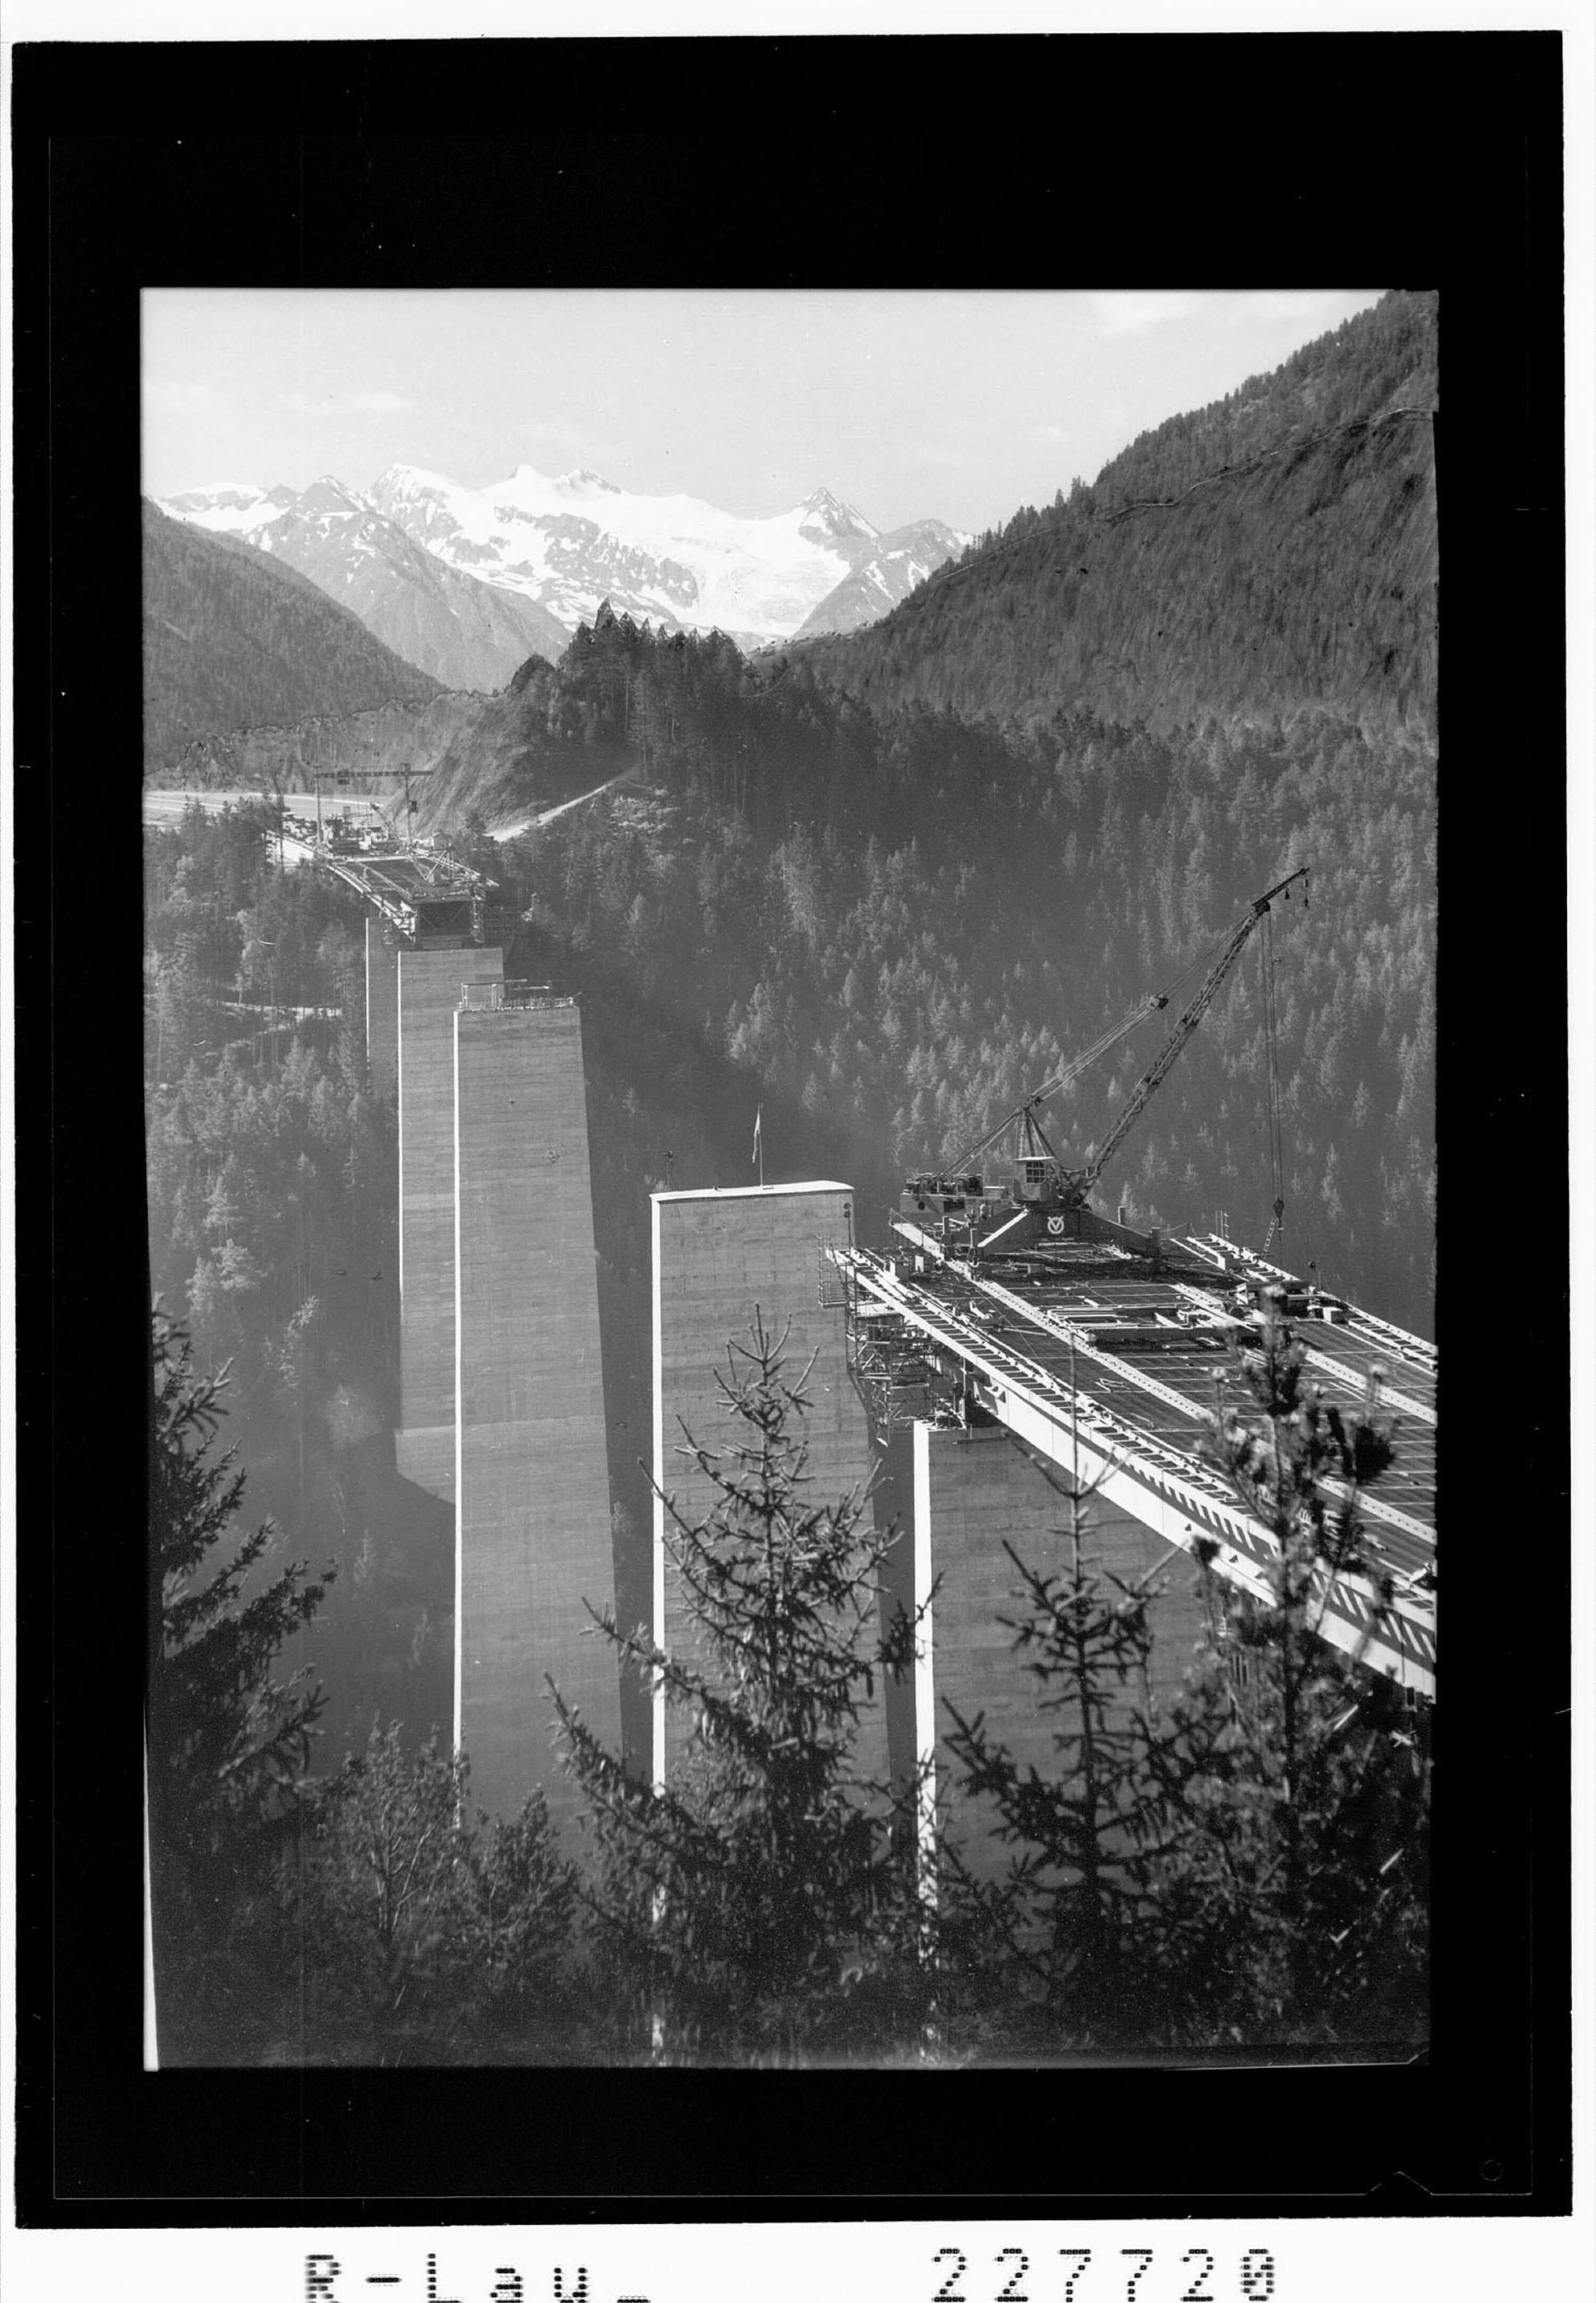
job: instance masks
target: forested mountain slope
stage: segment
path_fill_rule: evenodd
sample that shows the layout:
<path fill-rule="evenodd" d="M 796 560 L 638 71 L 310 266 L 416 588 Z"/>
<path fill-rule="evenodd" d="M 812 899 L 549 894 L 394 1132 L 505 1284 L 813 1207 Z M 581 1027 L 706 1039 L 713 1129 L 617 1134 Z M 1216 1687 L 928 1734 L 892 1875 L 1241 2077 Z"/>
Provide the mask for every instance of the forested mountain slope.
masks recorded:
<path fill-rule="evenodd" d="M 258 806 L 211 817 L 194 808 L 175 831 L 146 831 L 147 1155 L 151 1284 L 167 1312 L 185 1323 L 206 1368 L 230 1366 L 225 1440 L 239 1448 L 255 1518 L 273 1514 L 282 1530 L 271 1556 L 334 1561 L 338 1574 L 318 1618 L 289 1660 L 325 1679 L 331 1699 L 321 1750 L 329 1767 L 381 1717 L 403 1717 L 415 1738 L 451 1718 L 452 1523 L 447 1509 L 394 1475 L 391 1431 L 398 1413 L 397 1142 L 393 1108 L 370 1093 L 365 1079 L 363 924 L 359 899 L 323 873 L 279 866 L 267 810 Z M 266 1002 L 326 1006 L 332 1016 L 274 1037 L 260 1033 Z"/>
<path fill-rule="evenodd" d="M 529 806 L 568 799 L 634 762 L 633 751 L 595 707 L 584 702 L 582 687 L 534 654 L 520 667 L 506 688 L 462 718 L 435 757 L 435 772 L 422 789 L 417 823 L 419 829 L 452 831 L 469 822 L 491 824 L 513 818 Z M 580 633 L 572 648 L 585 645 Z"/>
<path fill-rule="evenodd" d="M 1399 291 L 1213 406 L 1170 419 L 1042 512 L 1026 506 L 866 631 L 804 643 L 802 654 L 822 679 L 879 707 L 921 700 L 969 715 L 1031 716 L 1084 710 L 1169 730 L 1206 713 L 1248 720 L 1325 705 L 1367 723 L 1433 732 L 1436 677 L 1436 545 L 1432 416 L 1437 404 L 1437 299 Z"/>
<path fill-rule="evenodd" d="M 490 700 L 480 694 L 445 689 L 423 701 L 392 701 L 354 713 L 319 714 L 285 725 L 249 724 L 195 738 L 176 758 L 174 780 L 187 789 L 222 788 L 259 791 L 306 789 L 309 773 L 345 773 L 352 791 L 393 790 L 394 771 L 407 763 L 418 780 L 440 763 L 460 730 L 475 725 Z"/>
<path fill-rule="evenodd" d="M 822 688 L 804 664 L 750 664 L 716 639 L 655 638 L 612 618 L 578 636 L 564 665 L 496 701 L 493 746 L 464 731 L 428 805 L 455 823 L 526 791 L 590 788 L 618 763 L 637 763 L 655 797 L 614 793 L 504 851 L 536 922 L 572 961 L 596 962 L 747 1074 L 749 1095 L 777 1089 L 847 1141 L 864 1222 L 877 1222 L 899 1170 L 950 1158 L 1024 1090 L 1203 954 L 1288 862 L 1313 865 L 1311 907 L 1283 908 L 1276 931 L 1281 1083 L 1287 1122 L 1288 1257 L 1307 1260 L 1389 1316 L 1423 1328 L 1430 1316 L 1435 765 L 1429 746 L 1401 728 L 1322 709 L 1281 723 L 1159 731 L 1077 713 L 1006 728 L 918 706 L 880 715 Z M 1234 976 L 1103 1187 L 1144 1219 L 1207 1227 L 1220 1209 L 1257 1244 L 1268 1223 L 1265 1052 L 1255 966 Z M 1059 1123 L 1077 1150 L 1091 1143 L 1158 1044 L 1152 1024 L 1080 1086 Z M 652 1122 L 639 1105 L 626 1122 L 648 1143 Z M 639 1159 L 663 1170 L 665 1138 Z"/>
<path fill-rule="evenodd" d="M 143 507 L 144 755 L 147 779 L 169 774 L 195 737 L 256 723 L 282 725 L 317 714 L 354 713 L 390 701 L 420 703 L 440 693 L 440 684 L 384 647 L 352 613 L 336 604 L 307 578 L 240 542 L 186 527 L 146 502 Z"/>
<path fill-rule="evenodd" d="M 358 898 L 325 874 L 278 865 L 269 809 L 256 802 L 211 816 L 193 807 L 174 831 L 146 831 L 146 988 L 148 1198 L 152 1285 L 168 1311 L 187 1324 L 203 1365 L 232 1364 L 226 1435 L 248 1472 L 252 1511 L 278 1520 L 281 1554 L 336 1562 L 338 1579 L 294 1658 L 325 1678 L 331 1698 L 317 1766 L 325 1772 L 381 1718 L 402 1720 L 412 1741 L 452 1717 L 452 1521 L 449 1508 L 396 1474 L 391 1430 L 399 1414 L 395 1107 L 370 1090 L 366 1070 L 363 915 Z M 765 1090 L 660 988 L 639 982 L 624 951 L 526 927 L 505 953 L 509 974 L 573 990 L 581 1000 L 587 1079 L 606 1417 L 622 1616 L 641 1623 L 650 1609 L 649 1521 L 649 1189 L 666 1178 L 696 1185 L 735 1177 L 746 1156 L 756 1095 L 764 1095 L 766 1125 L 796 1171 L 833 1173 L 846 1148 L 838 1133 L 774 1086 Z M 266 1003 L 332 1009 L 274 1040 L 261 1033 Z M 646 1757 L 646 1706 L 627 1721 L 635 1747 Z"/>

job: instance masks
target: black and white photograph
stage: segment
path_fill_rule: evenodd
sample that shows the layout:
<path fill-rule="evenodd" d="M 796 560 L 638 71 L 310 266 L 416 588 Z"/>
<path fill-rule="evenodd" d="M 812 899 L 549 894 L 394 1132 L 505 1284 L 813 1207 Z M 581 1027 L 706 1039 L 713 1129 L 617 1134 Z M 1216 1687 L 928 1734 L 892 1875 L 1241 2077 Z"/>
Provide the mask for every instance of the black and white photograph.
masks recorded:
<path fill-rule="evenodd" d="M 1565 208 L 1562 114 L 1591 31 L 1453 34 L 1152 23 L 758 33 L 460 25 L 426 40 L 286 6 L 281 26 L 13 43 L 13 550 L 0 575 L 8 707 L 15 1383 L 0 1820 L 9 1939 L 0 2157 L 14 2147 L 19 2293 L 425 2294 L 428 2303 L 736 2303 L 765 2293 L 964 2303 L 1301 2303 L 1535 2284 L 1520 2243 L 1573 2193 L 1570 1818 L 1583 1819 L 1569 1673 L 1585 1624 L 1579 1104 L 1589 665 L 1567 645 L 1590 475 L 1574 455 L 1596 183 Z"/>
<path fill-rule="evenodd" d="M 161 1591 L 149 1717 L 153 2054 L 163 2063 L 950 2065 L 1254 2054 L 1411 2058 L 1427 2044 L 1428 1847 L 1438 1603 L 1433 1332 L 1439 325 L 1431 290 L 148 291 L 141 305 L 146 1056 Z"/>

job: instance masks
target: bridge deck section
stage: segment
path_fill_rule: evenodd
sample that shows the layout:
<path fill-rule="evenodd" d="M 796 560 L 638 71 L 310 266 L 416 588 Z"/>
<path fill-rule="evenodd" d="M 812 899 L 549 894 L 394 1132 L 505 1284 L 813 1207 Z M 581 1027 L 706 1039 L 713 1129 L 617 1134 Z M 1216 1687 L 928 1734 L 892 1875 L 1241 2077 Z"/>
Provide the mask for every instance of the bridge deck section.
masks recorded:
<path fill-rule="evenodd" d="M 1097 1283 L 1087 1303 L 1080 1303 L 1073 1288 L 1043 1283 L 1028 1292 L 1025 1312 L 984 1310 L 992 1290 L 948 1274 L 936 1278 L 934 1290 L 950 1303 L 960 1299 L 985 1329 L 1062 1381 L 1178 1449 L 1194 1453 L 1205 1419 L 1218 1403 L 1220 1380 L 1233 1364 L 1229 1337 L 1241 1324 L 1227 1320 L 1212 1335 L 1194 1334 L 1177 1324 L 1174 1304 L 1159 1301 L 1154 1288 L 1132 1283 Z M 1418 1574 L 1432 1564 L 1434 1547 L 1434 1432 L 1419 1423 L 1404 1431 L 1398 1458 L 1364 1504 L 1368 1542 L 1399 1573 Z M 1070 1342 L 1042 1323 L 1049 1312 L 1086 1328 L 1098 1352 L 1124 1362 L 1123 1371 L 1071 1351 Z M 1366 1388 L 1363 1374 L 1314 1370 L 1334 1403 L 1347 1412 L 1362 1405 Z M 1153 1391 L 1147 1379 L 1180 1396 L 1178 1406 Z M 1402 1520 L 1385 1517 L 1381 1506 L 1395 1506 Z M 1328 1359 L 1338 1355 L 1322 1350 L 1315 1336 L 1315 1355 Z"/>
<path fill-rule="evenodd" d="M 948 1262 L 916 1226 L 896 1227 L 916 1254 L 911 1280 L 904 1266 L 881 1298 L 912 1299 L 914 1325 L 973 1371 L 1029 1386 L 1037 1396 L 1076 1402 L 1083 1440 L 1097 1428 L 1122 1455 L 1145 1446 L 1149 1464 L 1179 1466 L 1182 1478 L 1212 1497 L 1229 1492 L 1198 1451 L 1245 1324 L 1234 1305 L 1234 1283 L 1178 1241 L 1167 1242 L 1161 1272 L 1115 1248 L 1083 1242 L 1005 1267 Z M 1295 1333 L 1313 1354 L 1309 1374 L 1345 1413 L 1364 1405 L 1372 1370 L 1381 1368 L 1403 1398 L 1381 1401 L 1398 1421 L 1397 1461 L 1360 1506 L 1373 1571 L 1389 1573 L 1419 1633 L 1419 1652 L 1432 1655 L 1432 1601 L 1436 1554 L 1434 1376 L 1431 1369 L 1404 1360 L 1356 1327 L 1310 1317 L 1293 1320 Z"/>
<path fill-rule="evenodd" d="M 481 905 L 486 884 L 481 876 L 449 859 L 428 858 L 401 852 L 381 856 L 341 854 L 318 846 L 310 851 L 313 862 L 358 893 L 405 941 L 421 944 L 455 944 L 482 941 Z"/>

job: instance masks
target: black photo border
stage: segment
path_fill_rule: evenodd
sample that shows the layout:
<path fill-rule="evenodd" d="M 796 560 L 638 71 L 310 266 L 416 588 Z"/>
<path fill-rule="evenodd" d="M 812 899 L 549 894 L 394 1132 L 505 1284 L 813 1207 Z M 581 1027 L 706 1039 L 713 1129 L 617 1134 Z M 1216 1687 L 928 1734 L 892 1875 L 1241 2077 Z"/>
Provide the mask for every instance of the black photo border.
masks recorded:
<path fill-rule="evenodd" d="M 1569 2195 L 1567 1168 L 1564 983 L 1564 742 L 1560 42 L 1556 33 L 28 45 L 13 51 L 19 1573 L 17 2211 L 33 2227 L 1129 2214 L 1555 2214 Z M 1441 414 L 1440 1278 L 1437 1335 L 1449 1348 L 1440 1463 L 1448 1545 L 1439 1720 L 1433 2047 L 1411 2065 L 1250 2070 L 724 2074 L 685 2071 L 145 2071 L 140 2065 L 140 1627 L 142 1619 L 146 1296 L 139 1008 L 138 295 L 141 287 L 326 286 L 1051 286 L 1336 284 L 1366 278 L 1440 290 Z M 1470 1347 L 1481 1293 L 1510 1308 L 1513 1362 Z"/>

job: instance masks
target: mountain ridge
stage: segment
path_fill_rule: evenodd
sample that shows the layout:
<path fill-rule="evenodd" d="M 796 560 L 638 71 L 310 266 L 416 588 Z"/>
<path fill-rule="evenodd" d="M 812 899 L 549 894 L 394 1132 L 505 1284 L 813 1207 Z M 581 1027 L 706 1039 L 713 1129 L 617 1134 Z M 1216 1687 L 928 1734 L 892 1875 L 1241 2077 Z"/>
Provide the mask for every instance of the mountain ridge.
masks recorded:
<path fill-rule="evenodd" d="M 1078 481 L 1043 512 L 1027 505 L 916 588 L 870 629 L 802 640 L 803 654 L 820 679 L 879 707 L 918 700 L 964 713 L 1022 719 L 1082 711 L 1169 728 L 1204 714 L 1262 718 L 1325 705 L 1433 734 L 1438 643 L 1434 448 L 1438 312 L 1433 295 L 1398 291 L 1209 408 L 1173 417 L 1110 460 L 1090 488 Z"/>
<path fill-rule="evenodd" d="M 823 485 L 779 515 L 745 519 L 688 495 L 634 495 L 589 467 L 550 477 L 524 462 L 502 479 L 473 490 L 421 466 L 391 465 L 364 493 L 327 473 L 302 491 L 232 481 L 159 499 L 160 510 L 211 533 L 228 533 L 289 562 L 358 614 L 384 643 L 449 685 L 487 690 L 502 685 L 530 653 L 555 662 L 576 630 L 609 602 L 616 612 L 674 630 L 722 631 L 747 650 L 784 640 L 798 629 L 850 628 L 866 611 L 876 616 L 969 540 L 967 533 L 929 518 L 884 535 L 861 512 Z"/>
<path fill-rule="evenodd" d="M 537 602 L 452 567 L 389 520 L 361 494 L 328 472 L 302 491 L 240 487 L 192 492 L 162 500 L 161 509 L 207 532 L 230 534 L 307 577 L 342 606 L 350 609 L 384 644 L 448 688 L 486 692 L 503 685 L 531 653 L 556 661 L 570 636 Z"/>
<path fill-rule="evenodd" d="M 960 533 L 933 519 L 909 523 L 874 539 L 874 548 L 857 560 L 848 573 L 813 611 L 793 637 L 795 640 L 821 634 L 850 631 L 889 612 L 915 586 L 953 557 L 963 541 Z"/>
<path fill-rule="evenodd" d="M 785 637 L 806 620 L 879 540 L 881 531 L 855 508 L 822 485 L 788 511 L 758 519 L 732 514 L 688 494 L 657 496 L 629 493 L 587 468 L 551 477 L 521 464 L 505 479 L 474 490 L 418 467 L 392 466 L 372 484 L 370 501 L 440 558 L 541 599 L 570 631 L 593 619 L 606 597 L 617 612 L 672 629 L 722 630 L 745 646 Z"/>
<path fill-rule="evenodd" d="M 144 772 L 148 778 L 171 772 L 193 741 L 254 722 L 294 723 L 322 714 L 344 715 L 391 703 L 422 704 L 442 692 L 441 684 L 383 645 L 358 617 L 299 572 L 234 537 L 207 534 L 171 518 L 142 499 Z"/>

